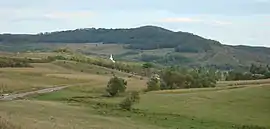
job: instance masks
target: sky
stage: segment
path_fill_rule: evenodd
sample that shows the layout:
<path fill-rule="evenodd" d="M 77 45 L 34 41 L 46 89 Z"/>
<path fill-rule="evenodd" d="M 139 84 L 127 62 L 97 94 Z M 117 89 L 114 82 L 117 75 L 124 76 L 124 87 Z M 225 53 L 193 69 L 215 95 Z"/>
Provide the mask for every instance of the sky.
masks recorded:
<path fill-rule="evenodd" d="M 180 31 L 193 33 L 201 36 L 219 41 L 224 44 L 237 45 L 264 46 L 270 47 L 270 0 L 0 0 L 0 33 L 32 33 L 48 32 L 81 28 L 132 28 L 147 25 L 153 25 L 163 27 L 175 31 Z"/>

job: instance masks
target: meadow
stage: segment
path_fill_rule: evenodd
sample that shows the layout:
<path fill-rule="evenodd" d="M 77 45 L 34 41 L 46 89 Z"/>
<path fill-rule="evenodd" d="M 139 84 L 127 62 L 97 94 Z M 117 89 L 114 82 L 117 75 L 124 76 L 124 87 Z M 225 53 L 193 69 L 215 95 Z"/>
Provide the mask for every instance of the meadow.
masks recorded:
<path fill-rule="evenodd" d="M 14 93 L 61 85 L 74 84 L 74 86 L 55 92 L 30 96 L 19 100 L 9 101 L 0 101 L 0 108 L 1 124 L 11 123 L 10 129 L 22 128 L 23 129 L 269 129 L 270 127 L 270 80 L 236 81 L 222 81 L 217 83 L 217 87 L 213 88 L 204 88 L 184 89 L 144 92 L 146 85 L 147 79 L 130 76 L 130 74 L 94 65 L 69 61 L 55 61 L 50 63 L 34 63 L 32 68 L 0 68 L 0 82 L 3 87 L 2 93 Z M 112 76 L 112 73 L 127 80 L 127 92 L 116 97 L 106 97 L 106 86 L 109 80 Z M 119 108 L 119 104 L 130 91 L 140 91 L 140 102 L 135 104 L 132 111 L 126 111 Z M 40 57 L 46 54 L 32 56 Z"/>

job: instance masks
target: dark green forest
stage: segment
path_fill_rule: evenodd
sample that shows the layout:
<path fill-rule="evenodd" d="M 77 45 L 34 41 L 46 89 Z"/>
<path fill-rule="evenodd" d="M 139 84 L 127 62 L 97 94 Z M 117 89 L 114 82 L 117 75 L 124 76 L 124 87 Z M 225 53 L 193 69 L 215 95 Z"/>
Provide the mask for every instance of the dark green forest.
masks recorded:
<path fill-rule="evenodd" d="M 221 45 L 218 41 L 207 39 L 201 37 L 190 33 L 182 32 L 175 32 L 158 27 L 150 26 L 146 26 L 142 27 L 129 29 L 102 29 L 104 28 L 97 29 L 93 28 L 72 30 L 55 32 L 47 33 L 42 33 L 34 35 L 26 35 L 22 34 L 20 35 L 4 34 L 0 35 L 0 42 L 13 43 L 34 42 L 57 43 L 99 43 L 97 42 L 107 43 L 130 44 L 126 48 L 135 49 L 141 49 L 145 50 L 149 49 L 168 48 L 175 48 L 176 51 L 191 52 L 198 52 L 211 50 L 211 45 Z"/>

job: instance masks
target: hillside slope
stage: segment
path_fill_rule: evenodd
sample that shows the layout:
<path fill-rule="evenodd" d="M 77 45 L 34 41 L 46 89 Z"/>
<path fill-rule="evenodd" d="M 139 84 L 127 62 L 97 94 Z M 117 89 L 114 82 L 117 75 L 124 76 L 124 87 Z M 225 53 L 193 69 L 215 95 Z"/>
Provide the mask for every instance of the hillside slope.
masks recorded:
<path fill-rule="evenodd" d="M 43 43 L 56 44 L 67 44 L 75 43 L 77 44 L 88 43 L 119 44 L 119 48 L 123 49 L 123 52 L 117 51 L 122 54 L 115 55 L 124 59 L 131 60 L 149 61 L 162 64 L 173 65 L 206 66 L 216 67 L 224 69 L 227 69 L 231 67 L 246 67 L 253 63 L 267 64 L 270 63 L 270 49 L 263 47 L 237 46 L 222 45 L 220 42 L 198 36 L 190 33 L 182 32 L 174 32 L 160 27 L 152 26 L 143 26 L 143 27 L 124 29 L 105 29 L 101 28 L 97 29 L 93 28 L 70 30 L 32 35 L 20 34 L 21 35 L 5 34 L 0 35 L 0 47 L 10 50 L 12 49 L 21 50 L 17 47 L 23 46 L 24 50 L 27 48 L 36 49 L 28 45 L 31 43 L 39 50 L 43 48 L 47 50 L 52 48 L 45 45 Z M 90 54 L 99 54 L 91 49 L 84 51 L 80 51 Z M 163 53 L 153 54 L 149 54 L 149 51 L 161 51 Z M 163 49 L 166 49 L 170 47 L 170 51 L 163 51 Z M 15 47 L 6 47 L 9 45 L 17 46 Z M 114 54 L 110 52 L 102 54 Z M 106 48 L 110 50 L 110 47 Z"/>

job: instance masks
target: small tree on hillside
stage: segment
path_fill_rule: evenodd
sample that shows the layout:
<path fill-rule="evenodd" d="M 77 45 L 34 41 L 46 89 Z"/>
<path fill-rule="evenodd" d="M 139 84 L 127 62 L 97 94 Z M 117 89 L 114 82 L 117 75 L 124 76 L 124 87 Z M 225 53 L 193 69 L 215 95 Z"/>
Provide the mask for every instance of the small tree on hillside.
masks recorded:
<path fill-rule="evenodd" d="M 147 83 L 147 90 L 150 91 L 160 90 L 160 80 L 159 75 L 155 74 L 156 75 L 153 75 Z"/>
<path fill-rule="evenodd" d="M 127 83 L 124 79 L 114 76 L 114 77 L 110 79 L 107 85 L 107 89 L 106 90 L 110 95 L 111 96 L 115 96 L 122 92 L 125 92 Z"/>
<path fill-rule="evenodd" d="M 133 104 L 134 105 L 136 103 L 138 103 L 140 99 L 139 92 L 135 91 L 132 92 L 121 102 L 119 106 L 123 109 L 127 110 L 131 110 Z"/>

